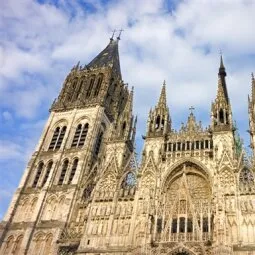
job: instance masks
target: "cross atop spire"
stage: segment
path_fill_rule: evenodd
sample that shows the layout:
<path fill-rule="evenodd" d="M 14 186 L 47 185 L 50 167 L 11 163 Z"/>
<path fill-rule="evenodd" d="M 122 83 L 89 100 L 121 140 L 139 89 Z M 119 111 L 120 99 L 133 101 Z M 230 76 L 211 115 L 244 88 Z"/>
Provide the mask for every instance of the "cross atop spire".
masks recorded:
<path fill-rule="evenodd" d="M 119 36 L 118 34 L 117 40 L 120 40 L 121 33 L 125 30 L 121 29 L 119 31 Z"/>
<path fill-rule="evenodd" d="M 115 40 L 114 39 L 114 37 L 116 30 L 115 28 L 112 32 L 113 32 L 111 37 L 110 40 L 111 41 Z"/>
<path fill-rule="evenodd" d="M 190 114 L 193 114 L 193 110 L 194 110 L 196 109 L 192 106 L 188 109 L 190 110 Z"/>

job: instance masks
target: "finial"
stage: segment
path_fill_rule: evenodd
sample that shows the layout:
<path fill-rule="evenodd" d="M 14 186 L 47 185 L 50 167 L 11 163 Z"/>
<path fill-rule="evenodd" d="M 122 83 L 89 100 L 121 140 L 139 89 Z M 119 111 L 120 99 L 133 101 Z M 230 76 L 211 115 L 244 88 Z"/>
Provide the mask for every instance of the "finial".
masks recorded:
<path fill-rule="evenodd" d="M 220 68 L 224 68 L 223 59 L 223 54 L 221 48 L 220 50 Z"/>
<path fill-rule="evenodd" d="M 116 31 L 116 29 L 115 29 L 111 32 L 113 32 L 112 34 L 112 38 L 111 36 L 110 41 L 113 41 L 114 36 Z"/>
<path fill-rule="evenodd" d="M 193 110 L 194 110 L 196 109 L 192 106 L 188 109 L 190 110 L 190 114 L 193 114 Z"/>
<path fill-rule="evenodd" d="M 254 73 L 252 71 L 251 75 L 253 82 L 254 80 Z"/>
<path fill-rule="evenodd" d="M 125 30 L 121 29 L 119 31 L 119 36 L 118 34 L 117 40 L 120 40 L 121 33 Z"/>

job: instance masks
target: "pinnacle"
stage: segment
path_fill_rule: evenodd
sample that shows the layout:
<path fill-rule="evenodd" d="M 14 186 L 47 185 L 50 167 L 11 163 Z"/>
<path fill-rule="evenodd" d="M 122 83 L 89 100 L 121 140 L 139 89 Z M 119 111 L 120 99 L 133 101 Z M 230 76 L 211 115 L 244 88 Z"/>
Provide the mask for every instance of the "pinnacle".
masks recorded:
<path fill-rule="evenodd" d="M 164 79 L 163 84 L 160 95 L 158 103 L 158 106 L 165 107 L 166 107 L 166 83 Z"/>
<path fill-rule="evenodd" d="M 223 60 L 223 57 L 221 53 L 220 58 L 220 68 L 226 68 L 224 66 Z"/>

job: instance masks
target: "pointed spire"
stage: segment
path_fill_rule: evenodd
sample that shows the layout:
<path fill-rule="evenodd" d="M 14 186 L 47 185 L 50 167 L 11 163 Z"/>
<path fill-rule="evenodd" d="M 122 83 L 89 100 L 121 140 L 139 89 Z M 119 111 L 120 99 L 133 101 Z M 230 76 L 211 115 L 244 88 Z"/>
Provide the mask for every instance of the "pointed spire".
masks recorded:
<path fill-rule="evenodd" d="M 166 84 L 165 80 L 164 80 L 160 95 L 158 103 L 158 107 L 166 107 Z"/>
<path fill-rule="evenodd" d="M 226 100 L 227 104 L 229 101 L 227 89 L 226 82 L 225 78 L 227 74 L 226 75 L 225 67 L 223 62 L 223 58 L 221 53 L 220 58 L 220 65 L 218 75 L 219 76 L 218 85 L 217 98 L 222 98 L 222 97 Z"/>
<path fill-rule="evenodd" d="M 106 48 L 97 55 L 87 66 L 87 68 L 92 68 L 90 69 L 96 68 L 100 68 L 109 66 L 110 67 L 111 67 L 114 72 L 121 78 L 121 72 L 119 58 L 118 41 L 120 40 L 115 40 L 112 38 L 111 38 L 109 43 Z"/>

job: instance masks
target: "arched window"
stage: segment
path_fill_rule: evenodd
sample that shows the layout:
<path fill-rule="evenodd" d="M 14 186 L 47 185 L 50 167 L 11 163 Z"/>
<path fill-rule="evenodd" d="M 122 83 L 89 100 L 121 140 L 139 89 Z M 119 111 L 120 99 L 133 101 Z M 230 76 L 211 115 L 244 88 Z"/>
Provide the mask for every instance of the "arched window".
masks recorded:
<path fill-rule="evenodd" d="M 87 92 L 86 96 L 88 99 L 91 95 L 92 89 L 93 89 L 93 85 L 95 80 L 95 76 L 92 76 L 90 82 Z"/>
<path fill-rule="evenodd" d="M 160 128 L 160 116 L 158 115 L 156 119 L 156 124 L 155 128 L 157 129 Z"/>
<path fill-rule="evenodd" d="M 12 253 L 14 255 L 19 255 L 21 250 L 21 246 L 23 238 L 22 234 L 21 236 L 18 237 L 15 242 Z"/>
<path fill-rule="evenodd" d="M 97 156 L 99 153 L 102 141 L 103 135 L 103 131 L 101 131 L 98 136 L 96 142 L 94 152 L 95 155 Z"/>
<path fill-rule="evenodd" d="M 75 159 L 72 166 L 68 181 L 68 183 L 69 185 L 72 181 L 74 177 L 78 164 L 79 160 L 77 159 Z"/>
<path fill-rule="evenodd" d="M 121 187 L 122 188 L 126 189 L 127 188 L 132 188 L 136 186 L 136 178 L 134 174 L 135 173 L 130 172 L 127 174 L 126 175 L 122 182 Z"/>
<path fill-rule="evenodd" d="M 82 147 L 84 145 L 88 131 L 89 125 L 87 122 L 85 125 L 79 124 L 76 129 L 76 130 L 71 147 Z"/>
<path fill-rule="evenodd" d="M 54 162 L 50 161 L 47 166 L 45 175 L 42 182 L 42 187 L 45 185 L 49 176 L 53 163 Z"/>
<path fill-rule="evenodd" d="M 64 181 L 68 166 L 69 162 L 68 160 L 65 160 L 63 164 L 61 174 L 59 178 L 58 185 L 62 185 Z"/>
<path fill-rule="evenodd" d="M 49 150 L 53 150 L 58 149 L 60 148 L 66 131 L 66 126 L 61 127 L 63 128 L 58 127 L 55 129 L 49 148 Z"/>
<path fill-rule="evenodd" d="M 219 114 L 219 119 L 220 123 L 224 123 L 224 114 L 223 109 L 220 109 Z"/>
<path fill-rule="evenodd" d="M 85 80 L 85 77 L 82 77 L 78 84 L 78 86 L 76 86 L 75 91 L 73 98 L 73 100 L 76 100 L 77 99 L 79 95 Z"/>
<path fill-rule="evenodd" d="M 33 182 L 32 186 L 34 189 L 37 185 L 41 175 L 44 165 L 44 164 L 42 161 L 38 166 L 36 175 Z"/>
<path fill-rule="evenodd" d="M 33 254 L 38 254 L 38 251 L 41 251 L 43 243 L 43 234 L 41 233 L 37 235 L 35 240 L 34 241 L 34 245 Z"/>
<path fill-rule="evenodd" d="M 103 80 L 103 76 L 101 73 L 98 78 L 95 90 L 94 95 L 95 97 L 98 96 L 101 86 Z"/>
<path fill-rule="evenodd" d="M 57 127 L 54 132 L 51 142 L 49 148 L 49 150 L 53 150 L 54 148 L 60 133 L 60 127 Z"/>
<path fill-rule="evenodd" d="M 122 136 L 126 135 L 125 134 L 126 126 L 126 121 L 125 121 L 122 126 L 121 135 Z"/>
<path fill-rule="evenodd" d="M 121 184 L 121 187 L 119 195 L 122 197 L 128 196 L 132 196 L 135 195 L 136 189 L 136 177 L 134 173 L 132 172 L 128 172 L 125 176 Z"/>
<path fill-rule="evenodd" d="M 46 239 L 45 245 L 43 253 L 43 255 L 47 255 L 51 254 L 51 252 L 50 254 L 51 250 L 53 238 L 52 234 L 51 234 L 47 236 Z"/>
<path fill-rule="evenodd" d="M 8 238 L 6 242 L 3 254 L 8 255 L 12 249 L 12 247 L 14 243 L 14 238 L 15 237 L 12 236 L 8 237 Z"/>

